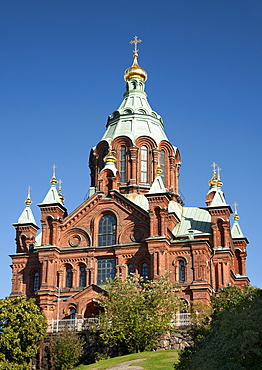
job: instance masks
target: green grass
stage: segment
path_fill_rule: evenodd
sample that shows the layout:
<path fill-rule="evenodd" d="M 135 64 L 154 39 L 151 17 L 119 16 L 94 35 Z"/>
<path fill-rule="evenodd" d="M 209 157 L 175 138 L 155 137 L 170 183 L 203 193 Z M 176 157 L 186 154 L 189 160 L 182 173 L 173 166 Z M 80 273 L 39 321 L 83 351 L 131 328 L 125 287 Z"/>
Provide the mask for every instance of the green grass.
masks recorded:
<path fill-rule="evenodd" d="M 81 365 L 74 369 L 77 370 L 104 370 L 111 366 L 127 361 L 146 358 L 144 361 L 138 363 L 134 363 L 134 365 L 138 365 L 142 367 L 147 370 L 158 370 L 162 369 L 165 370 L 169 370 L 174 369 L 174 363 L 178 361 L 178 356 L 179 350 L 162 350 L 164 351 L 145 352 L 137 353 L 124 356 L 117 357 L 101 361 L 93 364 L 87 365 Z M 132 364 L 129 369 L 132 370 Z"/>

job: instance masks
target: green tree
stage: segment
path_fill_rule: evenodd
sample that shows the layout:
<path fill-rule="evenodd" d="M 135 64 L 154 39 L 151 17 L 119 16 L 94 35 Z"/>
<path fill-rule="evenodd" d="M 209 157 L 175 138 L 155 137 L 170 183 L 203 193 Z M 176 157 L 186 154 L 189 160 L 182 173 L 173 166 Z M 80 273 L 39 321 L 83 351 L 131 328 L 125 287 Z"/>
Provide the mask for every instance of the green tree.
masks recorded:
<path fill-rule="evenodd" d="M 46 317 L 41 312 L 38 306 L 35 304 L 33 299 L 28 299 L 25 297 L 17 297 L 12 299 L 8 298 L 0 300 L 0 369 L 21 369 L 25 370 L 30 368 L 30 359 L 32 359 L 38 350 L 40 340 L 44 339 L 46 335 L 47 325 Z"/>
<path fill-rule="evenodd" d="M 83 341 L 74 331 L 70 331 L 67 327 L 64 331 L 51 340 L 50 345 L 50 351 L 52 359 L 53 365 L 54 363 L 56 369 L 63 370 L 71 369 L 76 366 L 83 352 Z"/>
<path fill-rule="evenodd" d="M 219 297 L 213 298 L 213 306 L 214 312 L 211 317 L 211 322 L 208 327 L 202 326 L 194 329 L 193 334 L 193 345 L 185 349 L 180 357 L 180 361 L 174 368 L 178 370 L 193 370 L 197 369 L 205 370 L 209 369 L 216 370 L 225 369 L 223 370 L 262 369 L 262 290 L 252 287 L 246 287 L 242 290 L 237 287 L 229 287 L 224 289 L 220 292 Z"/>
<path fill-rule="evenodd" d="M 167 278 L 161 277 L 158 281 L 152 282 L 143 282 L 141 278 L 136 276 L 131 276 L 127 280 L 115 279 L 108 285 L 106 295 L 101 295 L 99 300 L 100 304 L 104 309 L 104 313 L 100 314 L 99 328 L 103 340 L 111 347 L 116 347 L 121 349 L 121 353 L 131 353 L 138 352 L 155 348 L 157 343 L 157 338 L 171 329 L 171 323 L 175 313 L 178 309 L 180 304 L 180 300 L 177 292 Z"/>

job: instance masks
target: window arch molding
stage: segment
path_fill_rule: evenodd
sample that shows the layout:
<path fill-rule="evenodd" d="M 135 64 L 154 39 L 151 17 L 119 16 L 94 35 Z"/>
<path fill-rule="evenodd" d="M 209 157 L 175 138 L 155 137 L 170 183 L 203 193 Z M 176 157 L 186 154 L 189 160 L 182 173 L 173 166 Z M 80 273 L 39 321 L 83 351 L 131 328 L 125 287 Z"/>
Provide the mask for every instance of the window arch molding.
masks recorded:
<path fill-rule="evenodd" d="M 102 215 L 101 216 L 98 221 L 98 226 L 97 233 L 98 241 L 97 245 L 98 247 L 109 246 L 113 245 L 117 243 L 117 233 L 116 235 L 117 229 L 117 218 L 111 213 L 106 213 Z"/>
<path fill-rule="evenodd" d="M 87 268 L 87 264 L 84 262 L 79 262 L 75 267 L 77 271 L 77 284 L 75 284 L 79 287 L 84 287 L 88 285 L 88 280 Z"/>
<path fill-rule="evenodd" d="M 143 259 L 140 260 L 138 266 L 138 272 L 141 278 L 145 281 L 149 279 L 150 279 L 150 264 L 148 259 L 143 258 Z"/>
<path fill-rule="evenodd" d="M 72 288 L 73 284 L 73 274 L 74 266 L 69 262 L 67 262 L 60 266 L 60 271 L 57 272 L 63 271 L 62 272 L 62 277 L 61 275 L 62 281 L 58 284 L 60 284 L 60 289 L 67 288 Z M 69 273 L 69 269 L 71 270 Z"/>
<path fill-rule="evenodd" d="M 119 235 L 122 228 L 122 221 L 120 215 L 116 210 L 108 209 L 104 209 L 102 212 L 100 211 L 97 212 L 94 216 L 90 223 L 90 227 L 92 231 L 93 237 L 93 244 L 94 246 L 98 246 L 98 232 L 99 222 L 102 217 L 106 215 L 112 215 L 116 220 L 116 243 L 118 243 Z"/>
<path fill-rule="evenodd" d="M 138 182 L 141 184 L 151 184 L 154 178 L 154 173 L 153 156 L 153 149 L 156 148 L 156 143 L 153 139 L 146 137 L 140 137 L 135 141 L 135 145 L 138 147 L 138 164 L 137 168 Z"/>
<path fill-rule="evenodd" d="M 126 136 L 119 136 L 121 137 L 117 137 L 111 142 L 112 152 L 116 158 L 117 162 L 116 163 L 116 168 L 118 169 L 120 176 L 120 181 L 123 185 L 128 183 L 130 179 L 131 173 L 130 153 L 130 149 L 133 145 L 133 144 L 130 138 Z"/>
<path fill-rule="evenodd" d="M 38 290 L 40 289 L 41 281 L 41 277 L 40 270 L 38 269 L 32 269 L 30 273 L 31 289 L 30 289 L 32 293 L 34 293 Z"/>
<path fill-rule="evenodd" d="M 107 141 L 103 140 L 97 145 L 97 146 L 95 150 L 95 154 L 97 157 L 97 164 L 98 174 L 103 169 L 105 164 L 104 162 L 104 158 L 107 153 L 108 153 L 109 145 Z"/>
<path fill-rule="evenodd" d="M 184 283 L 187 279 L 187 270 L 188 260 L 183 256 L 178 256 L 174 262 L 173 263 L 173 264 L 175 268 L 175 280 L 180 283 Z"/>
<path fill-rule="evenodd" d="M 128 277 L 132 274 L 130 273 L 135 274 L 137 269 L 136 270 L 136 266 L 133 260 L 132 259 L 128 259 L 125 263 L 126 267 L 126 277 Z"/>

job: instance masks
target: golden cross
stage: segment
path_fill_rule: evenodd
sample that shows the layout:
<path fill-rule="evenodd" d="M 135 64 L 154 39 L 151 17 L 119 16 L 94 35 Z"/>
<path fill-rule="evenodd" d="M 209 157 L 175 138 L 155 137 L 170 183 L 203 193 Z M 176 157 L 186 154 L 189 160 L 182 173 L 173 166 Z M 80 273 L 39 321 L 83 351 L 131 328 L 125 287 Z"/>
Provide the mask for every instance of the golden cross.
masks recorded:
<path fill-rule="evenodd" d="M 28 198 L 30 198 L 30 190 L 32 189 L 29 185 L 27 189 L 28 189 Z"/>
<path fill-rule="evenodd" d="M 213 168 L 213 175 L 217 174 L 216 173 L 216 167 L 217 165 L 214 161 L 212 165 L 211 165 Z"/>
<path fill-rule="evenodd" d="M 53 171 L 53 177 L 57 177 L 55 175 L 55 169 L 58 167 L 54 164 L 52 167 Z"/>
<path fill-rule="evenodd" d="M 235 202 L 234 201 L 233 207 L 234 205 L 234 211 L 236 215 L 237 213 L 237 208 L 236 208 L 238 204 Z"/>
<path fill-rule="evenodd" d="M 139 49 L 137 48 L 137 44 L 143 41 L 137 38 L 139 37 L 135 36 L 134 35 L 134 40 L 131 40 L 130 43 L 135 45 L 134 48 L 133 52 L 135 57 L 136 55 L 137 57 L 138 53 Z"/>
<path fill-rule="evenodd" d="M 61 186 L 63 182 L 61 179 L 58 181 L 59 186 L 59 190 L 61 190 Z"/>
<path fill-rule="evenodd" d="M 220 171 L 223 170 L 219 167 L 217 167 L 218 179 L 220 179 Z"/>

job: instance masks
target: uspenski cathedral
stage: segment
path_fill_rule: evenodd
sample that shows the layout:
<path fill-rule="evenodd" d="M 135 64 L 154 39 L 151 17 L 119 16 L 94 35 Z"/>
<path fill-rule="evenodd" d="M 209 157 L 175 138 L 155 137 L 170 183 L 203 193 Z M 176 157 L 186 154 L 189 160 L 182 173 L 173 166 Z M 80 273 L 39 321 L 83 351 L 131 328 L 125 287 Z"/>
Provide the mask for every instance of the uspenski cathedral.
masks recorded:
<path fill-rule="evenodd" d="M 218 166 L 214 164 L 204 205 L 193 207 L 184 206 L 179 193 L 179 170 L 181 165 L 179 149 L 171 144 L 166 135 L 162 118 L 149 104 L 145 90 L 147 72 L 138 65 L 138 43 L 142 41 L 136 37 L 131 42 L 134 46 L 133 65 L 125 71 L 126 90 L 121 104 L 108 118 L 105 131 L 100 141 L 91 149 L 89 162 L 91 181 L 88 199 L 68 215 L 54 168 L 49 190 L 39 206 L 41 211 L 41 224 L 37 225 L 31 209 L 30 190 L 25 202 L 26 206 L 14 226 L 16 231 L 16 253 L 12 255 L 12 297 L 23 295 L 34 298 L 48 319 L 61 319 L 70 317 L 89 318 L 97 314 L 99 308 L 96 302 L 96 297 L 108 279 L 118 277 L 127 278 L 131 273 L 138 274 L 144 279 L 154 280 L 168 272 L 171 281 L 182 288 L 184 300 L 209 303 L 211 295 L 228 285 L 243 286 L 249 282 L 246 273 L 246 249 L 248 241 L 241 231 L 236 206 L 232 223 L 230 219 L 232 211 L 224 196 Z"/>

